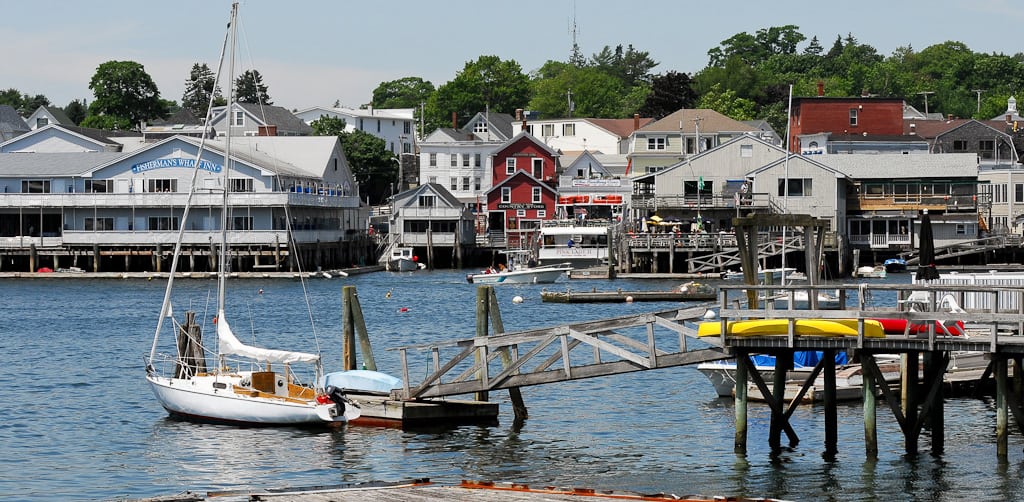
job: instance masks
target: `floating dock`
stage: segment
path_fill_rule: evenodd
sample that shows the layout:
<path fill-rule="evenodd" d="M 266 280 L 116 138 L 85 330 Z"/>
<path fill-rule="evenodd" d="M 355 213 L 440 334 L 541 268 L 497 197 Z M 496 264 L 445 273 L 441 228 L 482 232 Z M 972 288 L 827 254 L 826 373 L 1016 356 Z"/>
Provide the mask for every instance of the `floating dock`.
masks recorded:
<path fill-rule="evenodd" d="M 712 290 L 705 292 L 650 291 L 593 291 L 589 292 L 575 291 L 543 291 L 541 295 L 542 301 L 556 303 L 612 303 L 635 302 L 666 301 L 678 302 L 689 301 L 708 301 L 717 299 L 717 293 Z"/>
<path fill-rule="evenodd" d="M 499 403 L 456 399 L 437 400 L 431 399 L 413 401 L 395 400 L 386 395 L 368 394 L 361 394 L 357 392 L 350 392 L 346 395 L 358 404 L 361 410 L 361 416 L 348 424 L 356 426 L 371 426 L 408 429 L 438 425 L 469 424 L 493 424 L 498 422 Z"/>

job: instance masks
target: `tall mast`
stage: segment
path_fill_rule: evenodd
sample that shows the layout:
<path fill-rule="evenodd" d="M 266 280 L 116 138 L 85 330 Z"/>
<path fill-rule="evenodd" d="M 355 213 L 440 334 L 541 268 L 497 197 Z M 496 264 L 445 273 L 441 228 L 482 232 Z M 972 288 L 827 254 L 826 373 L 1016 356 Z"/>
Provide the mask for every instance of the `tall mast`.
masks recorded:
<path fill-rule="evenodd" d="M 218 264 L 218 316 L 222 316 L 225 310 L 228 248 L 228 225 L 229 221 L 228 206 L 228 201 L 230 189 L 230 173 L 231 131 L 234 111 L 232 107 L 234 103 L 234 81 L 235 51 L 237 43 L 237 16 L 238 2 L 232 4 L 232 9 L 230 27 L 230 49 L 228 79 L 228 109 L 227 117 L 228 123 L 224 151 L 224 164 L 222 170 L 222 189 L 223 193 L 221 213 L 221 234 Z"/>

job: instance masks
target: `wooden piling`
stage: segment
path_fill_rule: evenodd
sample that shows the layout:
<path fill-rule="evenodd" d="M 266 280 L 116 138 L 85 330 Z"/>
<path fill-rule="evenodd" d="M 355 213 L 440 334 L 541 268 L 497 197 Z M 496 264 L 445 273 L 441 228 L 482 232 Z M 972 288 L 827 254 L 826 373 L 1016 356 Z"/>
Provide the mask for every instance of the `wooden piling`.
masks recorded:
<path fill-rule="evenodd" d="M 997 356 L 994 361 L 995 366 L 996 388 L 996 439 L 997 457 L 1001 460 L 1006 461 L 1008 454 L 1008 439 L 1009 427 L 1007 401 L 1008 383 L 1007 359 L 1002 356 Z"/>
<path fill-rule="evenodd" d="M 487 310 L 489 306 L 489 299 L 488 286 L 479 286 L 477 290 L 476 307 L 476 337 L 486 337 L 488 333 L 488 315 Z M 486 368 L 487 362 L 486 357 L 481 357 L 478 350 L 474 355 L 476 363 L 482 367 L 478 373 L 478 377 L 486 378 Z M 475 392 L 475 400 L 484 402 L 488 401 L 488 393 L 485 391 Z"/>
<path fill-rule="evenodd" d="M 791 350 L 784 353 L 780 353 L 776 355 L 775 365 L 773 377 L 773 387 L 771 399 L 776 403 L 772 408 L 769 437 L 769 445 L 773 451 L 777 451 L 781 449 L 781 435 L 787 418 L 782 414 L 785 404 L 784 400 L 786 387 L 786 377 L 788 368 L 792 366 L 793 355 Z"/>
<path fill-rule="evenodd" d="M 747 394 L 748 390 L 748 378 L 746 361 L 749 361 L 748 353 L 743 350 L 737 350 L 736 358 L 737 358 L 734 396 L 735 408 L 735 426 L 734 453 L 746 455 L 747 449 L 747 429 L 748 421 L 747 408 L 748 398 Z"/>
<path fill-rule="evenodd" d="M 863 416 L 864 426 L 865 450 L 866 456 L 868 460 L 876 460 L 878 456 L 877 427 L 876 416 L 877 418 L 877 407 L 875 373 L 869 370 L 864 370 L 862 374 Z M 862 354 L 862 364 L 864 359 L 870 359 L 873 367 L 874 354 Z"/>
<path fill-rule="evenodd" d="M 920 353 L 916 351 L 909 351 L 903 356 L 902 389 L 903 398 L 902 402 L 903 414 L 905 418 L 905 425 L 903 429 L 905 440 L 905 451 L 909 454 L 914 454 L 918 452 L 918 429 L 913 425 L 917 423 L 919 401 L 918 394 Z"/>
<path fill-rule="evenodd" d="M 343 342 L 342 369 L 345 371 L 355 370 L 357 366 L 355 350 L 355 330 L 352 309 L 352 304 L 353 300 L 352 295 L 353 286 L 344 286 L 342 290 L 343 302 Z"/>
<path fill-rule="evenodd" d="M 825 455 L 827 459 L 833 459 L 838 452 L 838 414 L 837 410 L 835 349 L 827 349 L 823 351 L 824 387 L 825 442 Z M 810 296 L 817 296 L 814 293 Z"/>
<path fill-rule="evenodd" d="M 492 286 L 485 286 L 488 291 L 488 309 L 490 321 L 495 333 L 504 333 L 505 331 L 496 294 Z M 508 390 L 514 413 L 515 420 L 520 421 L 525 420 L 528 416 L 528 411 L 525 405 L 520 389 L 517 387 L 510 387 Z M 500 354 L 502 362 L 503 368 L 507 368 L 513 364 L 513 358 L 508 349 L 503 349 Z"/>

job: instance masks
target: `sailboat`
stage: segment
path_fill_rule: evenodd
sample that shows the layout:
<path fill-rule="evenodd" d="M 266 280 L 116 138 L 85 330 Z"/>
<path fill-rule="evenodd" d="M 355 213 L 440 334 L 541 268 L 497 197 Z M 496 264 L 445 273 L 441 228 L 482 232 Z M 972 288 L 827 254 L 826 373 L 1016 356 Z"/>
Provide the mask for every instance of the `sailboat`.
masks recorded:
<path fill-rule="evenodd" d="M 189 197 L 184 211 L 151 351 L 146 362 L 146 377 L 156 398 L 171 416 L 188 420 L 251 426 L 285 426 L 341 424 L 359 417 L 359 409 L 339 388 L 319 386 L 324 376 L 320 355 L 306 352 L 263 348 L 243 343 L 232 329 L 226 307 L 227 281 L 229 277 L 229 218 L 231 155 L 230 127 L 225 138 L 219 190 L 222 194 L 217 282 L 217 303 L 215 323 L 218 345 L 214 365 L 208 368 L 200 328 L 193 312 L 186 313 L 183 324 L 173 318 L 171 304 L 172 290 L 190 210 L 198 185 L 199 166 L 210 164 L 202 158 L 206 144 L 204 138 L 198 149 Z M 171 320 L 177 341 L 174 355 L 158 356 L 158 341 L 166 318 Z M 232 87 L 238 3 L 232 5 L 228 36 L 231 42 L 228 87 Z M 229 104 L 233 101 L 233 92 L 229 92 Z"/>

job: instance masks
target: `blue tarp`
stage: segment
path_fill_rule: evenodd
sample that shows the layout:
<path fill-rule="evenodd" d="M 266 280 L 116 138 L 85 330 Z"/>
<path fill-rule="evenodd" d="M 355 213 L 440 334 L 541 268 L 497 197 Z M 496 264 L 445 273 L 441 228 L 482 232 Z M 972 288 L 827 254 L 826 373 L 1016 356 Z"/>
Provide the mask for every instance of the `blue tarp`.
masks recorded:
<path fill-rule="evenodd" d="M 794 369 L 807 368 L 814 368 L 823 356 L 823 352 L 819 351 L 796 351 L 794 354 Z M 775 356 L 767 355 L 752 355 L 751 358 L 756 366 L 769 366 L 774 367 L 775 363 Z M 838 351 L 835 357 L 835 361 L 837 365 L 847 364 L 848 361 L 846 352 L 842 351 Z"/>

